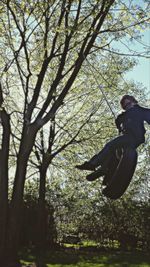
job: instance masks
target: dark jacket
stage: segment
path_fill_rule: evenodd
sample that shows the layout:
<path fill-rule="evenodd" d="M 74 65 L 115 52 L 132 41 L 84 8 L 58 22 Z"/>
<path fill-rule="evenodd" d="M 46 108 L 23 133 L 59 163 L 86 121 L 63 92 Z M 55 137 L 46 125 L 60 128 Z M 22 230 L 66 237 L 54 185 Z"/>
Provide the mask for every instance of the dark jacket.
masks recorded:
<path fill-rule="evenodd" d="M 123 132 L 121 133 L 126 134 L 132 135 L 133 138 L 134 136 L 135 141 L 139 143 L 139 144 L 145 142 L 145 133 L 146 131 L 144 127 L 144 121 L 146 121 L 149 125 L 150 123 L 150 109 L 141 107 L 142 106 L 136 105 L 119 115 L 118 116 L 115 122 L 119 132 Z"/>

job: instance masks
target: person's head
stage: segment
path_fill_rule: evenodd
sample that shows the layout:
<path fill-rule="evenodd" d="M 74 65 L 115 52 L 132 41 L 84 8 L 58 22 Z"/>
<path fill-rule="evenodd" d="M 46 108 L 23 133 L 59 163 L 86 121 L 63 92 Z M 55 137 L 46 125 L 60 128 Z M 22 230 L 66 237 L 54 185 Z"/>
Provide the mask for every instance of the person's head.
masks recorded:
<path fill-rule="evenodd" d="M 124 95 L 121 100 L 120 102 L 121 106 L 124 110 L 126 110 L 132 107 L 138 103 L 138 101 L 132 96 L 128 95 Z"/>

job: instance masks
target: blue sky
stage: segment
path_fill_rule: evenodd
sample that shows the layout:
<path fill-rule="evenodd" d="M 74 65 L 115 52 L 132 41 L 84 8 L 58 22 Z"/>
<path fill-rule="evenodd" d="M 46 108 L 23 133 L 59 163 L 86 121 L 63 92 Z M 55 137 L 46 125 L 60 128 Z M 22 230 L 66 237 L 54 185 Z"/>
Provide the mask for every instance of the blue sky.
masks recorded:
<path fill-rule="evenodd" d="M 140 52 L 145 50 L 146 52 L 147 50 L 147 56 L 149 56 L 149 58 L 138 58 L 138 65 L 131 71 L 126 75 L 127 79 L 131 79 L 137 82 L 139 82 L 143 84 L 146 88 L 148 93 L 148 97 L 150 100 L 150 28 L 144 32 L 142 37 L 141 42 L 137 43 L 135 42 L 132 49 Z M 143 0 L 135 0 L 135 4 L 137 4 L 143 8 L 147 6 L 148 8 L 148 0 L 145 0 L 145 4 Z M 147 11 L 148 13 L 148 10 Z"/>
<path fill-rule="evenodd" d="M 126 73 L 126 78 L 138 82 L 142 83 L 147 89 L 147 90 L 149 93 L 149 99 L 150 97 L 150 30 L 147 30 L 144 34 L 142 38 L 140 43 L 136 42 L 132 45 L 134 50 L 141 52 L 142 51 L 146 50 L 147 52 L 147 57 L 149 53 L 149 58 L 135 58 L 138 59 L 138 65 L 133 68 L 127 75 Z"/>

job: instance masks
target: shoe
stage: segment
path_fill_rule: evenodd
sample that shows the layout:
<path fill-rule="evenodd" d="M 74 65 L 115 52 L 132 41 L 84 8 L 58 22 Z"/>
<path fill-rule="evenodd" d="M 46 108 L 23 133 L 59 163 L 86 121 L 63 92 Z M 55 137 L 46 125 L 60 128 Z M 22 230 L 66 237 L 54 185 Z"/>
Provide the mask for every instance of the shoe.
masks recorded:
<path fill-rule="evenodd" d="M 80 165 L 77 165 L 74 167 L 80 170 L 87 170 L 94 171 L 95 169 L 95 168 L 92 164 L 87 161 L 86 162 Z"/>
<path fill-rule="evenodd" d="M 89 181 L 93 181 L 102 176 L 105 176 L 106 173 L 105 170 L 104 170 L 101 168 L 99 168 L 99 169 L 94 172 L 93 172 L 90 174 L 86 176 L 86 179 Z"/>

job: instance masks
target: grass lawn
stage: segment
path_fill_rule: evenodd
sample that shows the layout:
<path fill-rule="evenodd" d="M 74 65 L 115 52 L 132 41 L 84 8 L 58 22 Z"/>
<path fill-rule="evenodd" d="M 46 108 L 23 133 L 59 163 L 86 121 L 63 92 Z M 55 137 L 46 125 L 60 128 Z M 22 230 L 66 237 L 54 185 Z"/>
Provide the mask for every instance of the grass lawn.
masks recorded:
<path fill-rule="evenodd" d="M 145 253 L 139 252 L 116 252 L 118 251 L 112 252 L 100 252 L 81 251 L 69 250 L 67 249 L 65 250 L 49 252 L 45 253 L 45 255 L 39 255 L 36 257 L 32 255 L 29 253 L 25 255 L 24 253 L 21 257 L 21 262 L 23 267 L 27 266 L 42 267 L 150 267 L 150 255 Z"/>

